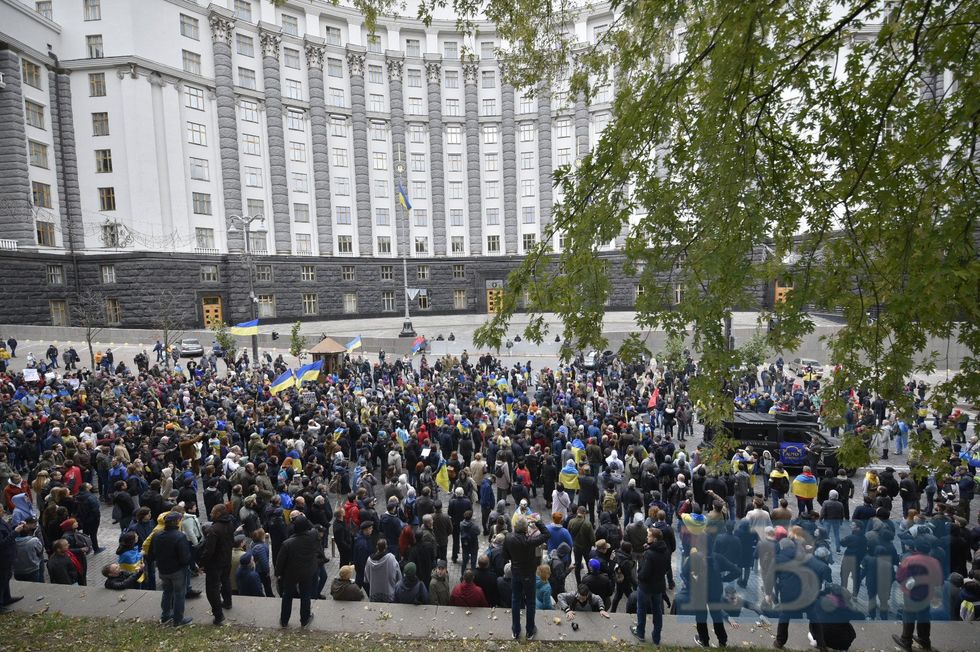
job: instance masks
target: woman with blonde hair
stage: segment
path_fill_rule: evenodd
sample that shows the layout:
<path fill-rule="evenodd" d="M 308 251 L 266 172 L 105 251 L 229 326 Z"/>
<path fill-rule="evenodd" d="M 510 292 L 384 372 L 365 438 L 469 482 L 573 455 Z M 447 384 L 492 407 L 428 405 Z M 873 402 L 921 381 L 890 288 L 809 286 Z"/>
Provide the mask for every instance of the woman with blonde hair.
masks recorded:
<path fill-rule="evenodd" d="M 536 574 L 535 594 L 536 610 L 553 610 L 552 588 L 550 584 L 551 570 L 550 566 L 546 564 L 542 564 L 537 567 Z"/>

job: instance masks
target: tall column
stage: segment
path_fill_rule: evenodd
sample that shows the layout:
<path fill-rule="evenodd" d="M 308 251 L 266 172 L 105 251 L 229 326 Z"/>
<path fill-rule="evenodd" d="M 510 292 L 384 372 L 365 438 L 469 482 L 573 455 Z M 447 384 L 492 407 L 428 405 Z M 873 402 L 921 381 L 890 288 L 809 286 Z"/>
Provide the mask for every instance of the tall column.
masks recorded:
<path fill-rule="evenodd" d="M 480 171 L 480 134 L 478 116 L 478 99 L 477 82 L 479 69 L 476 64 L 466 64 L 463 69 L 465 84 L 465 123 L 467 151 L 468 212 L 469 216 L 470 248 L 471 255 L 479 255 L 483 252 L 482 231 L 482 193 Z"/>
<path fill-rule="evenodd" d="M 156 171 L 158 177 L 159 197 L 162 230 L 165 237 L 174 233 L 173 206 L 171 191 L 171 182 L 169 168 L 167 135 L 166 130 L 166 109 L 163 95 L 165 82 L 161 75 L 151 74 L 147 79 L 150 85 L 152 109 L 152 123 L 153 127 Z M 178 97 L 181 97 L 180 82 L 178 82 Z"/>
<path fill-rule="evenodd" d="M 584 94 L 579 93 L 575 101 L 574 110 L 574 120 L 576 147 L 574 154 L 576 160 L 584 157 L 590 151 L 589 122 L 589 110 L 586 104 Z"/>
<path fill-rule="evenodd" d="M 282 104 L 280 69 L 281 32 L 278 28 L 274 30 L 268 29 L 264 23 L 260 28 L 260 39 L 263 55 L 263 73 L 265 94 L 266 124 L 269 156 L 270 182 L 274 231 L 274 245 L 276 254 L 288 254 L 292 252 L 291 227 Z"/>
<path fill-rule="evenodd" d="M 209 18 L 212 35 L 215 78 L 216 111 L 218 123 L 218 135 L 224 209 L 226 215 L 242 215 L 242 191 L 236 111 L 236 102 L 232 72 L 232 57 L 231 44 L 234 28 L 234 21 L 229 10 L 212 8 Z M 239 252 L 244 250 L 244 234 L 240 229 L 226 233 L 229 251 Z"/>
<path fill-rule="evenodd" d="M 446 218 L 445 209 L 445 177 L 441 87 L 442 89 L 442 73 L 439 55 L 426 55 L 427 98 L 428 102 L 430 154 L 431 206 L 433 237 L 433 252 L 437 257 L 447 254 Z"/>
<path fill-rule="evenodd" d="M 31 193 L 25 119 L 25 112 L 22 88 L 20 59 L 15 52 L 3 48 L 0 52 L 0 71 L 4 76 L 6 88 L 0 91 L 0 115 L 5 116 L 0 122 L 0 176 L 0 228 L 4 239 L 15 239 L 19 246 L 32 247 L 36 245 L 36 239 L 30 201 Z"/>
<path fill-rule="evenodd" d="M 326 108 L 323 71 L 323 63 L 325 52 L 323 40 L 317 37 L 307 37 L 306 52 L 309 79 L 310 99 L 310 111 L 312 138 L 312 155 L 317 232 L 320 255 L 332 255 L 334 251 L 332 227 L 332 201 L 330 189 L 328 127 L 328 114 Z"/>
<path fill-rule="evenodd" d="M 366 47 L 348 45 L 347 60 L 350 76 L 354 170 L 355 174 L 356 206 L 356 220 L 360 255 L 367 257 L 373 254 L 373 246 L 370 171 L 368 148 L 368 136 L 364 73 Z"/>
<path fill-rule="evenodd" d="M 76 146 L 71 97 L 70 75 L 65 71 L 53 71 L 49 72 L 49 89 L 54 149 L 54 162 L 56 166 L 64 247 L 72 251 L 84 248 L 84 230 L 82 220 Z"/>
<path fill-rule="evenodd" d="M 504 81 L 501 87 L 502 126 L 501 131 L 503 154 L 502 158 L 504 210 L 504 228 L 505 250 L 508 255 L 518 254 L 518 247 L 520 227 L 518 208 L 517 167 L 515 123 L 515 95 L 513 86 Z"/>
<path fill-rule="evenodd" d="M 552 102 L 551 89 L 542 85 L 537 94 L 538 116 L 537 125 L 539 202 L 541 233 L 543 239 L 552 221 L 553 201 L 553 170 L 552 147 Z"/>
<path fill-rule="evenodd" d="M 389 87 L 392 146 L 392 158 L 394 162 L 394 177 L 396 188 L 399 184 L 407 190 L 407 176 L 406 172 L 408 163 L 404 109 L 403 76 L 404 68 L 404 57 L 399 54 L 389 53 L 386 57 Z M 410 242 L 411 231 L 410 218 L 407 212 L 400 208 L 400 204 L 396 208 L 396 220 L 397 250 L 399 256 L 408 257 L 411 251 Z M 400 156 L 401 171 L 397 168 Z"/>

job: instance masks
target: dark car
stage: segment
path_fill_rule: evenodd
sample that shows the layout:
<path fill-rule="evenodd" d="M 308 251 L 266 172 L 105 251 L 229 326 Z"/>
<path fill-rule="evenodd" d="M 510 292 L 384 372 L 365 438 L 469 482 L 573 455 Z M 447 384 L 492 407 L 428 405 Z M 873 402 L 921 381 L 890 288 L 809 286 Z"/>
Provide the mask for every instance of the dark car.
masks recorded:
<path fill-rule="evenodd" d="M 829 468 L 836 474 L 839 467 L 836 454 L 839 443 L 822 432 L 817 422 L 817 416 L 806 411 L 767 414 L 745 411 L 736 411 L 732 420 L 723 422 L 722 427 L 737 443 L 739 448 L 750 446 L 760 455 L 765 450 L 769 450 L 774 460 L 779 461 L 788 469 L 800 469 L 809 463 L 807 448 L 815 437 L 821 448 L 820 459 L 813 471 L 816 475 Z M 704 440 L 710 443 L 715 431 L 706 426 Z"/>

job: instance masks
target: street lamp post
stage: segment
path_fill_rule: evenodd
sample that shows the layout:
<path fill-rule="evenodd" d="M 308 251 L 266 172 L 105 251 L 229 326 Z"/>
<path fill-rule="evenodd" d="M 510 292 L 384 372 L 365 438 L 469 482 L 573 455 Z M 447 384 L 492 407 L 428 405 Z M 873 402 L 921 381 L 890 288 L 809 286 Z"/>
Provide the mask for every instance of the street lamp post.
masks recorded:
<path fill-rule="evenodd" d="M 398 337 L 415 337 L 416 333 L 413 326 L 410 315 L 407 267 L 407 255 L 402 255 L 403 271 L 404 316 L 403 327 Z M 401 178 L 406 170 L 401 154 L 401 146 L 398 149 L 398 159 L 395 166 L 395 170 L 399 176 L 399 183 L 404 183 Z M 410 231 L 410 218 L 408 210 L 402 207 L 405 214 L 404 221 L 404 230 L 406 246 L 406 251 L 409 244 L 408 239 Z"/>
<path fill-rule="evenodd" d="M 258 301 L 254 291 L 254 261 L 250 247 L 250 240 L 251 226 L 253 222 L 264 223 L 264 216 L 260 215 L 249 216 L 245 215 L 227 215 L 228 232 L 236 232 L 240 227 L 244 233 L 244 253 L 241 259 L 246 266 L 249 286 L 249 301 L 251 308 L 251 320 L 255 320 L 257 316 L 257 305 Z M 259 363 L 257 348 L 257 335 L 252 334 L 251 339 L 251 345 L 253 356 L 253 366 Z"/>

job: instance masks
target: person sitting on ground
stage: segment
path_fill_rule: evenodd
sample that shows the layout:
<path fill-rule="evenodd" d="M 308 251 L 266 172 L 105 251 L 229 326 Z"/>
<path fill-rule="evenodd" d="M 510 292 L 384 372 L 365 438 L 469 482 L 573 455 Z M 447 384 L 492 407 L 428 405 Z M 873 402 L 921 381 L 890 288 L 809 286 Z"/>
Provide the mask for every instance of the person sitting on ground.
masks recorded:
<path fill-rule="evenodd" d="M 451 592 L 449 605 L 453 606 L 464 607 L 490 607 L 489 606 L 481 588 L 474 583 L 474 575 L 472 570 L 466 570 L 460 583 L 455 586 Z"/>
<path fill-rule="evenodd" d="M 104 585 L 106 589 L 118 591 L 137 588 L 139 584 L 142 569 L 138 572 L 130 572 L 123 570 L 118 563 L 111 563 L 103 566 L 101 573 L 105 579 Z"/>
<path fill-rule="evenodd" d="M 330 592 L 332 598 L 337 601 L 361 601 L 364 597 L 363 591 L 353 580 L 355 570 L 353 565 L 346 565 L 339 568 L 338 577 L 334 579 L 331 585 Z"/>
<path fill-rule="evenodd" d="M 579 585 L 577 591 L 563 593 L 558 596 L 557 603 L 558 608 L 565 612 L 570 620 L 574 620 L 576 611 L 586 611 L 597 612 L 604 617 L 609 618 L 609 614 L 605 609 L 604 603 L 601 597 L 591 592 L 588 586 L 583 583 Z"/>

